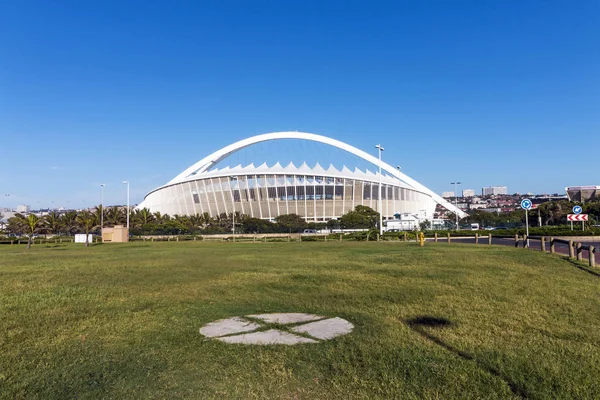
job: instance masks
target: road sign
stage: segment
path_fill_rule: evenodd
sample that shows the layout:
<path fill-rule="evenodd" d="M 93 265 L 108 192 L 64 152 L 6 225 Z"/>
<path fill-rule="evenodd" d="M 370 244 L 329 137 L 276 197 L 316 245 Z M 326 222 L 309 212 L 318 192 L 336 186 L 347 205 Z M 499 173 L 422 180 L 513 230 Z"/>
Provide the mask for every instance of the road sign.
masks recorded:
<path fill-rule="evenodd" d="M 576 214 L 581 214 L 582 212 L 582 207 L 577 205 L 573 207 L 573 213 Z"/>
<path fill-rule="evenodd" d="M 530 199 L 523 199 L 521 202 L 521 207 L 526 210 L 528 210 L 532 208 L 532 203 Z"/>
<path fill-rule="evenodd" d="M 568 214 L 567 217 L 568 221 L 588 221 L 588 214 Z"/>

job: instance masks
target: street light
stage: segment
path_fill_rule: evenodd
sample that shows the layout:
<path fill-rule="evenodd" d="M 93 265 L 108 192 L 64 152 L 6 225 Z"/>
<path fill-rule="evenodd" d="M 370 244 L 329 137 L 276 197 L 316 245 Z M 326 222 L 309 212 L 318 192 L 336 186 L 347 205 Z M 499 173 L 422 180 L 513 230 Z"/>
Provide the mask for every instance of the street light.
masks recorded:
<path fill-rule="evenodd" d="M 379 188 L 378 193 L 379 207 L 378 205 L 380 217 L 379 220 L 379 226 L 380 236 L 383 235 L 383 227 L 382 222 L 383 224 L 382 205 L 382 198 L 381 194 L 382 194 L 381 188 L 382 182 L 381 159 L 381 154 L 384 149 L 379 143 L 378 145 L 374 146 L 378 149 L 379 161 Z"/>
<path fill-rule="evenodd" d="M 103 202 L 104 194 L 103 196 L 105 184 L 100 184 L 101 188 L 101 235 L 102 237 L 103 227 L 103 215 L 104 213 Z"/>
<path fill-rule="evenodd" d="M 461 182 L 457 182 L 452 182 L 450 183 L 455 185 L 455 206 L 457 210 L 455 210 L 456 218 L 456 230 L 459 230 L 459 224 L 458 209 L 457 202 L 458 196 L 457 185 L 461 184 Z"/>
<path fill-rule="evenodd" d="M 129 212 L 130 196 L 130 192 L 129 181 L 123 181 L 122 183 L 127 185 L 127 207 L 126 211 L 127 215 L 127 224 L 128 236 L 129 234 Z"/>

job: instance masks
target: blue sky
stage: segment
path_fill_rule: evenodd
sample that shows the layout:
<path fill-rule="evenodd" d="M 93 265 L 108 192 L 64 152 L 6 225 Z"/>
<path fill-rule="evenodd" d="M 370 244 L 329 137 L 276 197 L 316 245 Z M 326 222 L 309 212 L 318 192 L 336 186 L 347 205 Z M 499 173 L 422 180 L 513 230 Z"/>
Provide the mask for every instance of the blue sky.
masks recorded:
<path fill-rule="evenodd" d="M 507 185 L 510 192 L 562 192 L 567 185 L 600 184 L 600 2 L 534 1 L 222 1 L 131 1 L 0 1 L 0 206 L 91 206 L 100 202 L 100 183 L 106 183 L 105 204 L 125 204 L 124 180 L 130 180 L 132 203 L 140 202 L 146 192 L 162 184 L 205 155 L 235 141 L 259 133 L 293 130 L 324 134 L 376 154 L 374 144 L 381 143 L 386 149 L 383 159 L 437 192 L 454 189 L 449 183 L 458 180 L 479 192 L 482 186 Z M 280 151 L 282 162 L 298 155 L 293 146 Z"/>

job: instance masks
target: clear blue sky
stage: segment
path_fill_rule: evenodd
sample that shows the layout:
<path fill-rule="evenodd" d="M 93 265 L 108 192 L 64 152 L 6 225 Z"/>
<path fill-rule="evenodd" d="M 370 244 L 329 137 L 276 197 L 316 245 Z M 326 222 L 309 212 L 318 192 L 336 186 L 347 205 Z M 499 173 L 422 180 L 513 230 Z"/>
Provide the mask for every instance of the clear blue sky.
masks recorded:
<path fill-rule="evenodd" d="M 131 180 L 132 203 L 140 202 L 146 192 L 162 184 L 205 155 L 235 141 L 255 134 L 285 130 L 298 130 L 331 136 L 375 154 L 375 143 L 385 145 L 384 161 L 403 167 L 403 171 L 437 192 L 454 189 L 449 183 L 457 179 L 479 192 L 482 186 L 507 185 L 510 192 L 563 192 L 566 185 L 600 184 L 600 1 L 405 1 L 383 2 L 357 1 L 76 1 L 0 1 L 0 207 L 27 204 L 34 206 L 89 206 L 100 203 L 100 183 L 106 183 L 105 204 L 125 203 L 124 179 Z"/>

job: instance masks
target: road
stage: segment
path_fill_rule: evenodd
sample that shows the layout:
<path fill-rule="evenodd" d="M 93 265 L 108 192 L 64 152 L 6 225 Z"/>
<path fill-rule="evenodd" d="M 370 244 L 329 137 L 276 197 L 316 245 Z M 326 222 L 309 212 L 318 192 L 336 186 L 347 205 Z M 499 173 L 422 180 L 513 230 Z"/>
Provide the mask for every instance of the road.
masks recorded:
<path fill-rule="evenodd" d="M 492 237 L 492 244 L 510 246 L 514 247 L 514 238 L 508 238 Z M 596 248 L 595 254 L 596 260 L 596 265 L 600 265 L 600 242 L 596 241 L 597 242 L 588 242 L 582 243 L 587 246 L 592 245 Z M 560 243 L 555 243 L 555 251 L 560 254 L 569 255 L 569 249 L 568 244 Z M 475 244 L 475 237 L 468 238 L 452 238 L 451 242 L 456 243 Z M 541 250 L 540 240 L 536 239 L 530 239 L 529 248 L 533 250 Z M 488 244 L 488 237 L 479 237 L 479 245 Z M 587 250 L 583 250 L 582 253 L 583 260 L 587 261 L 589 256 Z M 546 242 L 546 251 L 550 251 L 550 246 L 549 242 Z M 447 238 L 439 238 L 439 242 L 446 242 Z M 523 246 L 522 239 L 519 242 L 519 247 Z"/>

